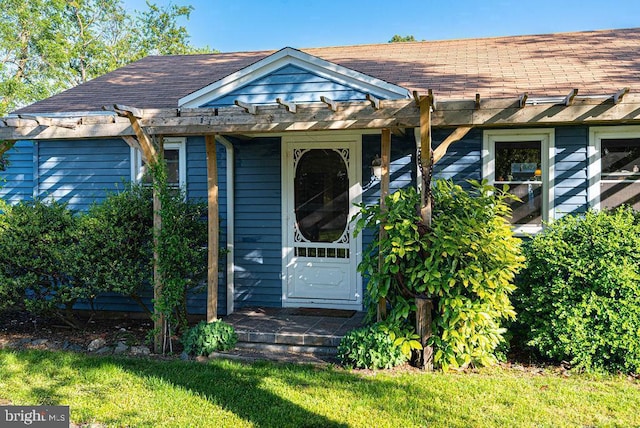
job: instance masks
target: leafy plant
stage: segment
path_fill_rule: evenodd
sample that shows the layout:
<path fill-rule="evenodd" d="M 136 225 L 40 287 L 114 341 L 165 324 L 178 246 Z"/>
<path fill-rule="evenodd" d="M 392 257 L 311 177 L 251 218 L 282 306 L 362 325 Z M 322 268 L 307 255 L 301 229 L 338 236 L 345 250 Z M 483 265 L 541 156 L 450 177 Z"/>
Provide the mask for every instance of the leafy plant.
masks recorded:
<path fill-rule="evenodd" d="M 153 275 L 152 266 L 153 248 L 153 226 L 152 189 L 141 185 L 130 185 L 123 191 L 109 194 L 103 202 L 92 205 L 87 214 L 81 217 L 80 222 L 83 238 L 78 244 L 78 251 L 86 255 L 84 268 L 81 277 L 85 284 L 94 287 L 128 296 L 138 303 L 146 313 L 151 314 L 151 310 L 145 305 L 141 297 L 143 290 L 151 284 Z"/>
<path fill-rule="evenodd" d="M 545 356 L 558 360 L 569 360 L 577 367 L 637 373 L 640 369 L 640 216 L 628 208 L 621 208 L 614 211 L 590 212 L 580 216 L 567 215 L 547 226 L 544 232 L 535 236 L 525 247 L 527 266 L 518 279 L 518 290 L 515 301 L 520 312 L 519 325 L 529 344 Z"/>
<path fill-rule="evenodd" d="M 69 210 L 65 204 L 53 201 L 47 203 L 38 200 L 31 202 L 22 202 L 12 207 L 4 206 L 0 228 L 0 300 L 12 303 L 21 303 L 28 311 L 55 317 L 71 326 L 78 327 L 77 321 L 72 311 L 73 306 L 78 300 L 94 298 L 97 290 L 82 283 L 80 279 L 83 264 L 82 260 L 83 254 L 76 251 L 77 243 L 80 238 L 78 231 L 78 218 Z"/>
<path fill-rule="evenodd" d="M 392 368 L 401 364 L 408 360 L 397 345 L 396 347 L 387 330 L 379 324 L 372 325 L 359 328 L 349 331 L 342 339 L 338 347 L 338 357 L 342 365 L 349 367 L 361 368 L 378 369 Z"/>
<path fill-rule="evenodd" d="M 217 320 L 210 323 L 202 321 L 186 332 L 182 339 L 184 350 L 187 354 L 194 355 L 208 355 L 212 352 L 217 351 L 226 351 L 235 348 L 237 341 L 237 335 L 233 327 L 229 324 L 221 320 Z"/>
<path fill-rule="evenodd" d="M 390 305 L 389 318 L 394 322 L 415 322 L 415 296 L 432 299 L 435 307 L 430 345 L 435 347 L 434 363 L 444 369 L 474 365 L 490 365 L 496 361 L 495 350 L 503 340 L 504 329 L 500 322 L 516 317 L 509 298 L 514 289 L 513 280 L 523 261 L 520 251 L 520 240 L 514 237 L 506 218 L 511 213 L 506 200 L 512 196 L 483 182 L 470 181 L 471 190 L 467 191 L 450 181 L 438 180 L 433 188 L 434 210 L 431 230 L 422 226 L 417 211 L 420 197 L 412 187 L 398 191 L 386 198 L 387 212 L 382 212 L 379 206 L 360 206 L 362 217 L 357 221 L 356 232 L 384 224 L 386 235 L 375 239 L 365 253 L 359 269 L 368 279 L 367 290 L 373 303 L 384 297 Z M 383 260 L 379 264 L 379 252 Z"/>

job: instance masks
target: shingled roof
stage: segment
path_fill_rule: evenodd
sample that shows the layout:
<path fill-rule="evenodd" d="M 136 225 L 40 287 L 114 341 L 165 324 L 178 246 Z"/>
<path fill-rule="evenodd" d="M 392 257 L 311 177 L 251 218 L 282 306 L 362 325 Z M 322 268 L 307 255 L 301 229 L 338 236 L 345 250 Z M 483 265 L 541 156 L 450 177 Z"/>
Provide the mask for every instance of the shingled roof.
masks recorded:
<path fill-rule="evenodd" d="M 630 87 L 632 91 L 640 91 L 640 28 L 506 37 L 348 46 L 300 49 L 307 53 L 411 90 L 425 91 L 431 88 L 439 99 L 471 99 L 479 92 L 483 98 L 509 98 L 527 91 L 532 96 L 562 96 L 577 87 L 583 95 L 613 93 L 624 87 Z M 117 103 L 143 108 L 177 108 L 179 99 L 267 56 L 274 51 L 258 51 L 202 55 L 150 56 L 54 96 L 21 109 L 17 113 L 56 113 L 100 110 L 102 106 Z"/>

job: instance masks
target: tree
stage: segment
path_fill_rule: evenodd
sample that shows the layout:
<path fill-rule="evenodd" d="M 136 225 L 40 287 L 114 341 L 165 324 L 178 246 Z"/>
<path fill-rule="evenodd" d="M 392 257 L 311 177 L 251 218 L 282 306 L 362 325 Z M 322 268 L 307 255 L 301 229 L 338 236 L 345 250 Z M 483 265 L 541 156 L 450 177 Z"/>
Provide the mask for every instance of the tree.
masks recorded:
<path fill-rule="evenodd" d="M 387 42 L 390 43 L 409 42 L 415 42 L 416 40 L 414 36 L 413 35 L 401 36 L 396 34 Z"/>
<path fill-rule="evenodd" d="M 163 8 L 147 1 L 147 10 L 128 13 L 124 8 L 121 0 L 0 0 L 0 63 L 0 115 L 19 107 L 47 97 L 96 77 L 150 54 L 185 54 L 195 52 L 211 52 L 208 47 L 197 49 L 190 45 L 187 29 L 177 23 L 181 19 L 188 19 L 193 7 L 171 5 Z"/>

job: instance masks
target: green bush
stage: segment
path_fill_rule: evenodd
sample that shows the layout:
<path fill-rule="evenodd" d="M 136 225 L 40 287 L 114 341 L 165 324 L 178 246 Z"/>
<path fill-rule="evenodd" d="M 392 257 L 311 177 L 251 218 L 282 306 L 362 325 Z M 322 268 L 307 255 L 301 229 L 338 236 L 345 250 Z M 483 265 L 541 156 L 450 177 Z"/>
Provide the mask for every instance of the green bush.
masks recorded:
<path fill-rule="evenodd" d="M 80 237 L 78 233 L 78 219 L 63 203 L 36 201 L 32 202 L 22 202 L 12 207 L 4 206 L 0 228 L 0 300 L 6 304 L 22 304 L 28 311 L 54 317 L 72 326 L 78 326 L 72 311 L 73 306 L 78 300 L 94 298 L 97 290 L 84 285 L 80 279 L 83 265 L 82 259 L 83 254 L 75 250 Z"/>
<path fill-rule="evenodd" d="M 355 368 L 382 369 L 392 368 L 406 362 L 407 358 L 402 352 L 400 347 L 394 345 L 394 341 L 391 338 L 387 329 L 380 323 L 369 326 L 363 327 L 349 331 L 342 339 L 338 347 L 338 358 L 343 366 Z"/>
<path fill-rule="evenodd" d="M 417 208 L 421 198 L 413 188 L 397 191 L 386 199 L 388 213 L 382 213 L 379 206 L 361 206 L 362 217 L 358 220 L 356 231 L 366 228 L 378 228 L 380 223 L 385 223 L 386 237 L 376 239 L 366 251 L 359 269 L 369 279 L 367 289 L 373 303 L 384 297 L 390 305 L 389 317 L 392 323 L 407 321 L 415 323 L 415 295 L 434 301 L 433 333 L 430 344 L 434 346 L 434 363 L 444 369 L 472 365 L 490 365 L 496 361 L 496 350 L 503 341 L 504 329 L 500 322 L 516 317 L 509 298 L 515 287 L 512 280 L 524 261 L 520 253 L 520 240 L 514 237 L 510 225 L 506 219 L 511 214 L 506 199 L 511 196 L 487 184 L 471 181 L 471 190 L 467 191 L 449 181 L 438 180 L 433 188 L 434 209 L 431 231 L 421 225 Z M 382 253 L 383 261 L 379 269 L 378 251 Z"/>
<path fill-rule="evenodd" d="M 184 350 L 187 354 L 194 355 L 208 355 L 212 352 L 217 351 L 225 351 L 234 349 L 237 342 L 237 335 L 233 327 L 221 320 L 217 320 L 210 323 L 202 321 L 187 331 L 182 339 Z"/>
<path fill-rule="evenodd" d="M 613 371 L 640 372 L 640 217 L 630 209 L 621 208 L 610 212 L 590 212 L 582 216 L 566 216 L 550 224 L 542 233 L 535 236 L 525 247 L 527 266 L 518 279 L 518 290 L 515 301 L 520 314 L 518 323 L 530 345 L 551 359 L 571 361 L 575 366 L 590 369 L 603 369 Z"/>
<path fill-rule="evenodd" d="M 148 187 L 137 185 L 131 185 L 125 191 L 109 194 L 103 202 L 92 205 L 87 214 L 80 218 L 80 227 L 83 238 L 78 244 L 78 251 L 86 254 L 82 280 L 92 287 L 121 294 L 130 297 L 138 303 L 148 314 L 152 311 L 144 305 L 140 296 L 145 288 L 152 284 L 153 276 L 153 221 L 152 190 Z"/>

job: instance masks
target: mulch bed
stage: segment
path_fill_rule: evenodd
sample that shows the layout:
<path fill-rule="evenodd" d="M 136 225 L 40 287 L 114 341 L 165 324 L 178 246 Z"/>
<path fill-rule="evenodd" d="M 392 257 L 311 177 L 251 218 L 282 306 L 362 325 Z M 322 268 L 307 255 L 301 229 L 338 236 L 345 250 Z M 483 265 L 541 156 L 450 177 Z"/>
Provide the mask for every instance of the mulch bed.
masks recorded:
<path fill-rule="evenodd" d="M 118 319 L 96 319 L 81 315 L 80 320 L 83 327 L 79 329 L 74 329 L 54 320 L 40 317 L 21 311 L 1 311 L 0 316 L 0 347 L 7 346 L 19 349 L 30 348 L 55 349 L 86 350 L 88 345 L 95 339 L 102 338 L 108 343 L 126 342 L 130 345 L 148 345 L 147 335 L 153 326 L 150 320 L 126 318 Z"/>

